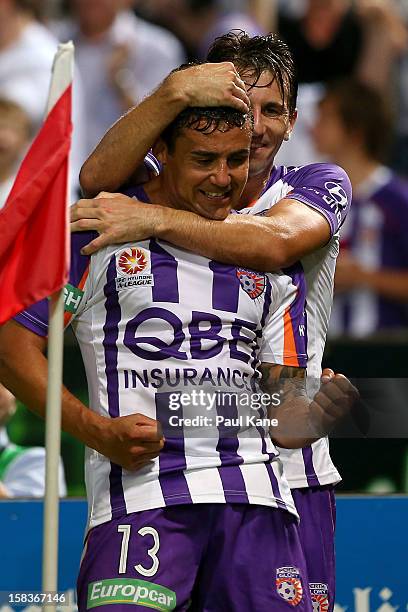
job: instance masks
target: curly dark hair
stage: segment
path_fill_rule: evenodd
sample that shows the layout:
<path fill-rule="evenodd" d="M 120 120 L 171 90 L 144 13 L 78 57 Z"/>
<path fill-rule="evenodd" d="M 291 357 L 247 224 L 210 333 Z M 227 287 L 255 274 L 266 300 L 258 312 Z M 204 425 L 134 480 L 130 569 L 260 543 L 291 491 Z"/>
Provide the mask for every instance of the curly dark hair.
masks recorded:
<path fill-rule="evenodd" d="M 276 34 L 271 33 L 266 35 L 250 37 L 244 30 L 233 30 L 217 38 L 211 46 L 207 55 L 207 62 L 217 62 L 232 61 L 244 79 L 250 76 L 251 82 L 250 87 L 257 87 L 257 83 L 264 72 L 269 71 L 273 76 L 270 84 L 276 79 L 283 101 L 287 103 L 288 109 L 291 116 L 295 113 L 296 107 L 298 84 L 294 58 L 288 45 Z"/>
<path fill-rule="evenodd" d="M 247 124 L 251 132 L 253 128 L 253 117 L 252 113 L 245 114 L 231 107 L 225 107 L 188 107 L 182 111 L 168 127 L 162 132 L 161 137 L 166 144 L 171 153 L 174 149 L 174 145 L 175 141 L 182 129 L 187 128 L 206 134 L 211 134 L 216 131 L 226 132 L 235 127 L 245 128 Z"/>

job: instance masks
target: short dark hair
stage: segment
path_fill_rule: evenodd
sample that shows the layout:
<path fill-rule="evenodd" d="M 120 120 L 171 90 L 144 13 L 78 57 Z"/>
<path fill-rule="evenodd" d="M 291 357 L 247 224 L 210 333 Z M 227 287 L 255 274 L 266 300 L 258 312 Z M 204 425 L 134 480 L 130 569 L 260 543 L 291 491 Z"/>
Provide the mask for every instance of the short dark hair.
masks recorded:
<path fill-rule="evenodd" d="M 366 152 L 376 161 L 381 163 L 387 160 L 390 146 L 392 141 L 394 124 L 394 113 L 389 99 L 376 89 L 355 79 L 348 78 L 334 81 L 327 84 L 323 99 L 330 98 L 335 102 L 340 118 L 347 131 L 358 131 L 362 136 Z"/>
<path fill-rule="evenodd" d="M 175 140 L 183 129 L 188 128 L 206 134 L 211 134 L 217 130 L 223 132 L 228 131 L 234 127 L 243 128 L 249 119 L 249 125 L 252 130 L 253 126 L 253 118 L 252 113 L 245 114 L 231 107 L 186 107 L 161 134 L 161 138 L 166 144 L 170 152 L 173 152 Z"/>
<path fill-rule="evenodd" d="M 291 51 L 287 44 L 276 34 L 259 35 L 251 37 L 243 30 L 232 30 L 216 39 L 208 51 L 207 62 L 216 62 L 231 61 L 242 75 L 249 73 L 254 82 L 253 87 L 265 71 L 271 72 L 278 85 L 282 98 L 286 102 L 291 116 L 295 113 L 298 85 L 296 69 L 294 59 Z"/>

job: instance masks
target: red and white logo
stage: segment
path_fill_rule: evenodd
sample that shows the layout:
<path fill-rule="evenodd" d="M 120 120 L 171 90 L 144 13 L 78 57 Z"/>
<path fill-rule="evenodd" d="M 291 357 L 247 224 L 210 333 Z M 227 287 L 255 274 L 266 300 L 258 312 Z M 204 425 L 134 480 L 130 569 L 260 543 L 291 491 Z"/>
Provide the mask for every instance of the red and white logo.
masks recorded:
<path fill-rule="evenodd" d="M 299 571 L 297 568 L 291 566 L 289 567 L 284 567 L 276 569 L 276 586 L 279 596 L 281 597 L 291 605 L 296 606 L 301 602 L 303 595 L 303 589 Z"/>
<path fill-rule="evenodd" d="M 313 608 L 313 612 L 328 612 L 329 608 L 328 585 L 321 583 L 309 583 L 309 585 L 311 596 Z"/>
<path fill-rule="evenodd" d="M 135 275 L 140 273 L 144 271 L 148 264 L 148 258 L 147 253 L 143 250 L 139 248 L 134 247 L 130 247 L 121 252 L 118 257 L 117 260 L 118 271 L 123 274 L 131 275 Z"/>
<path fill-rule="evenodd" d="M 243 289 L 251 298 L 251 299 L 255 299 L 261 296 L 265 288 L 266 281 L 265 280 L 265 275 L 258 273 L 254 271 L 241 268 L 238 268 L 236 271 L 237 276 Z"/>

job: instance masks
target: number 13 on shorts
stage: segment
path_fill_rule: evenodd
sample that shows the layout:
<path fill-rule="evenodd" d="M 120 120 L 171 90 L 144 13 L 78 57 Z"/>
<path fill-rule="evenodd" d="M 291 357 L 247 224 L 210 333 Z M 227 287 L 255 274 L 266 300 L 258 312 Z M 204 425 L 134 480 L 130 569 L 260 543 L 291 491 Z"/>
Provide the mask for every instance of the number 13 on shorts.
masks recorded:
<path fill-rule="evenodd" d="M 134 569 L 140 574 L 147 577 L 153 577 L 157 572 L 159 568 L 159 559 L 157 555 L 160 547 L 160 539 L 157 530 L 149 526 L 145 526 L 138 530 L 137 534 L 142 537 L 149 536 L 153 536 L 153 545 L 146 552 L 152 561 L 151 567 L 145 567 L 141 564 L 134 565 Z M 128 524 L 122 524 L 117 527 L 117 532 L 122 534 L 121 550 L 120 555 L 118 571 L 119 574 L 125 574 L 127 571 L 127 565 L 129 545 L 131 543 L 132 533 L 132 525 Z"/>

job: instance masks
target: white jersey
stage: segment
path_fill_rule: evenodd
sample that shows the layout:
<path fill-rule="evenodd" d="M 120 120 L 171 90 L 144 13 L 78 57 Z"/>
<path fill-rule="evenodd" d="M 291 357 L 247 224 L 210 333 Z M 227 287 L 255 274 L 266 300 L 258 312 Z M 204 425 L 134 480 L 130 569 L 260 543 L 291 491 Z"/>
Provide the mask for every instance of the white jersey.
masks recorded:
<path fill-rule="evenodd" d="M 5 428 L 0 428 L 0 480 L 4 485 L 10 498 L 39 498 L 44 496 L 45 492 L 45 474 L 46 452 L 44 447 L 24 447 L 15 445 L 9 441 Z M 63 464 L 60 457 L 58 471 L 59 487 L 58 489 L 60 497 L 65 497 L 67 493 Z"/>
<path fill-rule="evenodd" d="M 285 354 L 265 340 L 263 329 L 285 327 L 285 314 L 300 294 L 290 274 L 263 274 L 218 263 L 155 240 L 108 247 L 89 258 L 79 255 L 80 248 L 90 240 L 89 233 L 72 235 L 71 280 L 65 291 L 67 316 L 73 318 L 73 327 L 79 342 L 87 375 L 91 408 L 102 415 L 113 418 L 138 412 L 159 420 L 163 425 L 166 441 L 165 447 L 156 461 L 136 472 L 128 472 L 89 448 L 86 453 L 86 482 L 89 505 L 89 523 L 91 527 L 127 513 L 170 505 L 192 503 L 251 503 L 283 509 L 297 515 L 276 449 L 262 424 L 248 420 L 247 415 L 265 417 L 265 409 L 253 410 L 239 400 L 257 391 L 258 368 L 259 361 L 283 363 L 284 358 L 305 360 L 304 348 L 297 357 L 287 350 Z M 38 334 L 47 334 L 46 304 L 40 303 L 15 318 Z M 194 391 L 202 391 L 215 398 L 212 411 L 206 406 L 180 405 L 180 391 L 192 397 Z M 187 433 L 182 419 L 198 415 L 210 419 Z M 236 400 L 224 405 L 222 392 L 237 393 Z M 228 429 L 227 418 L 234 424 Z"/>
<path fill-rule="evenodd" d="M 297 285 L 305 287 L 306 301 L 306 313 L 305 320 L 301 322 L 301 333 L 306 337 L 308 390 L 309 396 L 313 397 L 320 385 L 321 365 L 331 311 L 336 260 L 339 250 L 339 236 L 338 231 L 346 216 L 351 202 L 351 188 L 349 179 L 342 169 L 332 164 L 310 164 L 312 165 L 290 168 L 280 166 L 274 169 L 264 192 L 254 205 L 239 212 L 243 214 L 263 214 L 283 198 L 288 198 L 298 200 L 319 211 L 328 220 L 331 230 L 331 238 L 327 245 L 303 259 L 284 272 L 292 276 Z M 280 449 L 280 456 L 284 465 L 285 474 L 291 488 L 333 484 L 342 480 L 330 457 L 328 438 L 322 438 L 309 447 L 301 449 Z M 267 331 L 269 341 L 280 340 L 280 331 L 271 325 Z M 297 365 L 287 360 L 286 365 Z"/>

